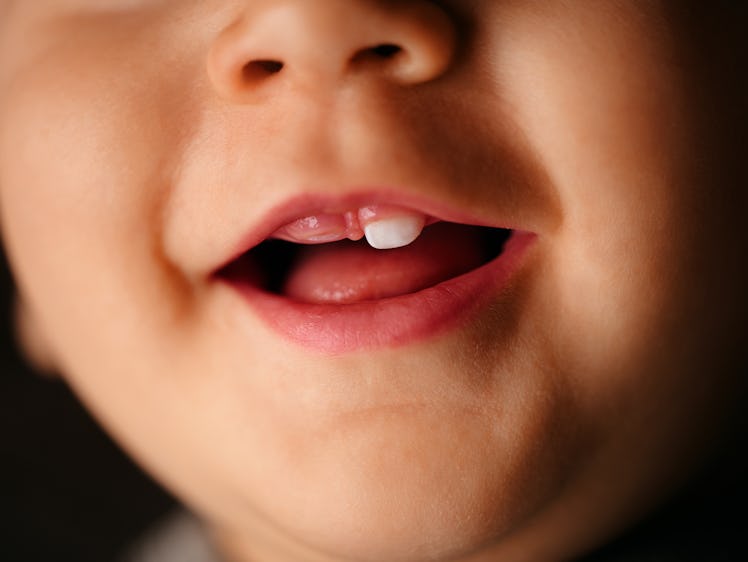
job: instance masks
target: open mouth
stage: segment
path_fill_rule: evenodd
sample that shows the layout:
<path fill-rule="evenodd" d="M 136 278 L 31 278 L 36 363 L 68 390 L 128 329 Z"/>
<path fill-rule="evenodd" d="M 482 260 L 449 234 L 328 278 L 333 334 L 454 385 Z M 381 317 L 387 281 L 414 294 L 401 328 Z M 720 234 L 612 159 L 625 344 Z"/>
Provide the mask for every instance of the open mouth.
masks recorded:
<path fill-rule="evenodd" d="M 300 243 L 274 238 L 268 238 L 232 261 L 217 272 L 218 277 L 232 284 L 248 286 L 265 293 L 300 303 L 323 305 L 340 305 L 371 302 L 417 293 L 471 272 L 499 258 L 514 231 L 508 229 L 484 227 L 439 221 L 425 227 L 415 240 L 401 247 L 390 249 L 375 249 L 364 239 L 356 241 L 346 239 L 325 243 Z"/>
<path fill-rule="evenodd" d="M 381 202 L 382 197 L 369 197 L 378 201 L 360 203 L 369 196 L 358 195 L 345 200 L 294 200 L 268 214 L 240 243 L 236 254 L 214 272 L 213 278 L 233 291 L 244 304 L 237 312 L 248 309 L 251 317 L 262 322 L 286 340 L 317 352 L 336 354 L 405 345 L 465 326 L 485 309 L 495 313 L 499 304 L 512 297 L 506 290 L 537 236 L 525 230 L 470 224 L 471 219 L 454 212 L 430 208 L 430 204 L 408 205 Z"/>

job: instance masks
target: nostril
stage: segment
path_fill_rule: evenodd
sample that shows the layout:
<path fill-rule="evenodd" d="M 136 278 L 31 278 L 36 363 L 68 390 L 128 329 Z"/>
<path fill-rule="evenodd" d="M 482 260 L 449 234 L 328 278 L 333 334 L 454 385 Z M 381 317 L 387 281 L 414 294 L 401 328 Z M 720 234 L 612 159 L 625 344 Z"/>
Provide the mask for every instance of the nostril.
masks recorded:
<path fill-rule="evenodd" d="M 258 4 L 257 9 L 238 10 L 238 15 L 214 39 L 207 54 L 207 70 L 212 86 L 222 99 L 239 104 L 257 104 L 272 98 L 277 90 L 301 86 L 305 89 L 337 87 L 349 77 L 359 84 L 382 82 L 400 86 L 413 86 L 438 79 L 450 68 L 456 46 L 457 30 L 451 16 L 434 1 L 414 0 L 408 2 L 376 1 L 326 0 L 324 10 L 315 2 L 287 1 L 281 2 L 253 2 L 236 4 Z"/>
<path fill-rule="evenodd" d="M 374 46 L 365 48 L 357 51 L 351 60 L 351 64 L 355 67 L 366 67 L 370 65 L 377 65 L 383 62 L 395 59 L 403 50 L 400 46 L 393 44 L 379 44 Z"/>
<path fill-rule="evenodd" d="M 280 73 L 284 67 L 284 63 L 276 60 L 266 60 L 253 60 L 243 66 L 242 70 L 242 74 L 245 82 L 257 82 L 276 74 Z"/>
<path fill-rule="evenodd" d="M 371 48 L 370 52 L 377 56 L 385 59 L 393 57 L 403 50 L 398 45 L 390 44 L 382 44 Z"/>

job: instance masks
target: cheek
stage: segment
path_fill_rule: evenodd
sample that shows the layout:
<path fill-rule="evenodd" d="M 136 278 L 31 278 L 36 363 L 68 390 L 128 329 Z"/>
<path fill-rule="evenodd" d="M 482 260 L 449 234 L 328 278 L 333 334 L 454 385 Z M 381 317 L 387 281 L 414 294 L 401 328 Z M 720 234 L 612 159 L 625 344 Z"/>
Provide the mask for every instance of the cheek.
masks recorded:
<path fill-rule="evenodd" d="M 142 65 L 142 82 L 125 79 L 133 74 L 125 67 L 144 60 L 136 52 L 120 58 L 89 45 L 68 53 L 64 47 L 50 46 L 64 63 L 50 64 L 57 59 L 49 53 L 39 53 L 18 70 L 3 93 L 0 138 L 0 180 L 3 236 L 21 286 L 35 306 L 44 312 L 44 321 L 56 338 L 86 340 L 84 332 L 106 324 L 106 318 L 125 318 L 140 307 L 154 303 L 153 289 L 175 281 L 158 249 L 161 203 L 169 188 L 175 165 L 171 151 L 179 144 L 180 130 L 169 121 L 168 91 L 149 88 L 148 65 Z M 57 345 L 67 349 L 69 341 Z"/>
<path fill-rule="evenodd" d="M 4 242 L 19 286 L 38 315 L 38 321 L 66 378 L 106 427 L 128 427 L 117 436 L 128 446 L 132 434 L 159 450 L 170 449 L 172 459 L 183 453 L 173 441 L 153 430 L 154 420 L 162 414 L 164 397 L 176 396 L 180 390 L 165 373 L 186 373 L 190 368 L 178 353 L 195 326 L 195 293 L 161 252 L 162 206 L 173 184 L 183 132 L 179 117 L 189 122 L 170 81 L 155 81 L 153 60 L 131 52 L 119 58 L 85 46 L 82 53 L 59 53 L 64 63 L 52 66 L 45 55 L 30 63 L 14 76 L 12 88 L 0 93 L 0 208 Z M 126 65 L 142 62 L 137 82 Z"/>
<path fill-rule="evenodd" d="M 563 26 L 553 25 L 550 7 L 546 17 L 525 18 L 498 44 L 497 77 L 506 99 L 513 107 L 558 192 L 563 213 L 561 224 L 549 239 L 549 284 L 545 292 L 562 308 L 553 314 L 563 320 L 564 328 L 553 338 L 579 350 L 625 350 L 631 338 L 646 337 L 658 328 L 653 323 L 667 305 L 674 273 L 687 250 L 686 243 L 692 239 L 691 226 L 683 220 L 690 205 L 683 181 L 690 166 L 686 148 L 691 131 L 684 97 L 680 85 L 684 82 L 671 64 L 672 47 L 664 30 L 652 29 L 653 15 L 640 21 L 627 12 L 624 25 L 611 26 L 611 16 L 603 10 L 566 13 Z"/>
<path fill-rule="evenodd" d="M 88 263 L 109 263 L 121 256 L 155 244 L 160 227 L 161 202 L 168 196 L 178 165 L 178 156 L 191 119 L 184 90 L 185 62 L 173 60 L 168 31 L 151 15 L 113 17 L 57 14 L 52 9 L 51 23 L 38 22 L 26 29 L 26 33 L 43 35 L 46 39 L 28 43 L 13 36 L 5 47 L 20 52 L 0 80 L 2 130 L 0 134 L 3 210 L 7 217 L 9 236 L 50 249 L 55 248 L 57 252 L 36 252 L 37 257 L 52 260 L 75 257 L 81 267 Z"/>
<path fill-rule="evenodd" d="M 697 411 L 705 415 L 717 404 L 724 403 L 734 387 L 723 374 L 704 377 L 704 372 L 715 372 L 714 358 L 729 353 L 737 328 L 731 307 L 742 300 L 740 285 L 745 279 L 744 269 L 734 271 L 739 252 L 723 239 L 745 240 L 736 209 L 727 209 L 714 190 L 728 192 L 728 185 L 715 186 L 707 168 L 718 169 L 722 156 L 703 142 L 696 104 L 688 87 L 688 69 L 678 65 L 675 43 L 666 26 L 654 27 L 659 18 L 653 7 L 637 6 L 644 18 L 629 13 L 618 26 L 602 10 L 576 14 L 570 9 L 559 26 L 542 14 L 513 19 L 517 24 L 496 40 L 494 65 L 497 85 L 542 161 L 559 195 L 563 216 L 558 229 L 547 238 L 546 273 L 540 281 L 533 318 L 554 319 L 536 326 L 536 333 L 548 335 L 548 360 L 569 376 L 588 418 L 610 436 L 615 431 L 620 453 L 627 447 L 649 451 L 653 464 L 659 462 L 658 446 L 668 441 L 682 455 Z M 628 421 L 624 429 L 610 411 L 622 412 Z"/>

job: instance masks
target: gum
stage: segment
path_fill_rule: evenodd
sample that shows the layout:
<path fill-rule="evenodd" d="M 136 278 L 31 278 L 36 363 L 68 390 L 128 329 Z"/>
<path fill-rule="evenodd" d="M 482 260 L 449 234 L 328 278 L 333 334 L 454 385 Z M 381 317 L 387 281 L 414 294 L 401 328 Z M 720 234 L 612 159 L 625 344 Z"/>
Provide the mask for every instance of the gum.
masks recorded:
<path fill-rule="evenodd" d="M 409 208 L 393 205 L 372 205 L 341 213 L 318 213 L 300 218 L 282 227 L 272 234 L 272 238 L 280 239 L 301 244 L 322 244 L 346 239 L 359 240 L 364 237 L 364 229 L 371 223 L 390 218 L 407 216 L 417 218 L 426 224 L 431 221 L 424 214 Z"/>

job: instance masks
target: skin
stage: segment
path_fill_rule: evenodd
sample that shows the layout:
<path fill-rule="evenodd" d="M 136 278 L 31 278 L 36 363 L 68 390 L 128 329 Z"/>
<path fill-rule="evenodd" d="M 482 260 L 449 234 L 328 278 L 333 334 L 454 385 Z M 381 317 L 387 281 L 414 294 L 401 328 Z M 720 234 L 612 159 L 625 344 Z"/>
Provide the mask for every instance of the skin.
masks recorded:
<path fill-rule="evenodd" d="M 236 1 L 0 1 L 0 206 L 2 233 L 23 302 L 22 325 L 38 357 L 51 360 L 92 411 L 134 457 L 205 519 L 228 560 L 470 560 L 535 561 L 573 558 L 619 533 L 687 480 L 713 453 L 745 394 L 739 374 L 745 366 L 746 199 L 737 138 L 745 128 L 745 45 L 739 41 L 740 8 L 679 2 L 495 2 L 491 0 L 398 3 L 332 0 Z M 210 274 L 233 241 L 280 202 L 307 192 L 343 195 L 358 185 L 394 186 L 485 218 L 510 220 L 539 236 L 509 292 L 465 326 L 411 345 L 330 356 L 318 355 L 280 338 Z M 411 54 L 410 65 L 368 58 L 354 69 L 342 63 L 373 43 L 394 42 Z M 272 82 L 236 71 L 257 57 L 282 60 L 286 67 Z"/>

